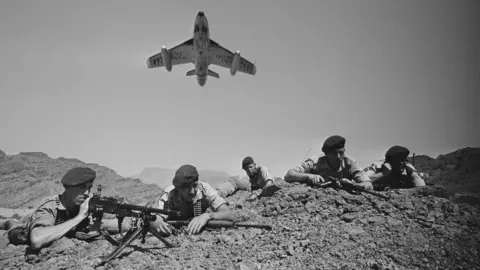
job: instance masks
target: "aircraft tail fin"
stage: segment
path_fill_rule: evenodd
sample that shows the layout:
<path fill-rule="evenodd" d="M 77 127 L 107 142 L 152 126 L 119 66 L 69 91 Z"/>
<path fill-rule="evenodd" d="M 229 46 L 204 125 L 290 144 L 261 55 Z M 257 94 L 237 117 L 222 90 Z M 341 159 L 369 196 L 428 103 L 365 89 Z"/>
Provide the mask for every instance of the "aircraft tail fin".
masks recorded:
<path fill-rule="evenodd" d="M 195 69 L 188 71 L 186 74 L 186 76 L 191 76 L 196 75 L 196 70 Z"/>
<path fill-rule="evenodd" d="M 219 74 L 209 69 L 208 70 L 208 76 L 214 77 L 218 79 L 219 79 Z"/>

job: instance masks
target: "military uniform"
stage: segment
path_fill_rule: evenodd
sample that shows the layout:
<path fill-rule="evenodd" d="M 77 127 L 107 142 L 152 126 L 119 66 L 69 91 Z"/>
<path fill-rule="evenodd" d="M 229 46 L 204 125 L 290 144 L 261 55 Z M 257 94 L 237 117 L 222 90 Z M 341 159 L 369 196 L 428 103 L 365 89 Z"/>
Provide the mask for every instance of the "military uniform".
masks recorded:
<path fill-rule="evenodd" d="M 274 179 L 270 173 L 267 167 L 263 165 L 257 165 L 258 169 L 257 173 L 251 178 L 247 179 L 238 177 L 230 177 L 226 182 L 221 184 L 217 189 L 218 194 L 222 197 L 226 197 L 231 195 L 237 191 L 242 190 L 251 191 L 264 188 L 268 180 L 274 181 Z"/>
<path fill-rule="evenodd" d="M 206 212 L 209 207 L 212 211 L 216 211 L 222 204 L 226 204 L 225 199 L 221 198 L 213 188 L 207 182 L 198 181 L 197 189 L 195 197 L 192 203 L 187 203 L 181 200 L 177 190 L 176 190 L 174 185 L 170 185 L 164 189 L 164 193 L 156 200 L 148 204 L 148 206 L 166 210 L 172 210 L 181 212 L 182 217 L 174 219 L 187 220 Z M 165 215 L 160 215 L 165 218 L 169 218 Z"/>
<path fill-rule="evenodd" d="M 422 186 L 425 186 L 425 183 L 420 174 L 414 167 L 412 164 L 407 162 L 404 169 L 400 172 L 391 172 L 386 176 L 379 181 L 372 183 L 376 189 L 383 189 L 388 187 L 394 189 L 410 188 Z M 364 169 L 364 175 L 368 177 L 372 176 L 378 173 L 382 173 L 382 166 L 386 163 L 385 159 L 372 164 Z"/>
<path fill-rule="evenodd" d="M 30 235 L 33 229 L 37 227 L 44 227 L 57 225 L 75 217 L 77 213 L 69 213 L 61 202 L 65 200 L 63 193 L 48 199 L 43 203 L 33 212 L 25 216 L 8 230 L 6 234 L 0 236 L 0 248 L 5 248 L 10 242 L 17 245 L 22 244 L 30 244 Z M 92 169 L 85 167 L 77 167 L 68 171 L 62 178 L 61 183 L 65 186 L 74 186 L 94 181 L 96 174 Z M 87 227 L 90 221 L 87 217 L 76 226 L 71 229 L 65 236 L 70 237 L 74 237 L 77 232 L 87 233 Z"/>
<path fill-rule="evenodd" d="M 410 151 L 403 146 L 395 145 L 388 149 L 385 155 L 385 159 L 374 163 L 364 170 L 364 175 L 370 177 L 377 174 L 382 173 L 383 177 L 379 180 L 375 180 L 373 184 L 376 189 L 382 189 L 387 187 L 395 189 L 406 188 L 411 188 L 421 186 L 425 186 L 425 182 L 421 177 L 419 172 L 416 170 L 412 164 L 406 161 Z M 383 171 L 384 165 L 388 164 L 391 168 L 391 162 L 395 159 L 397 163 L 399 161 L 405 165 L 401 171 L 392 171 L 390 167 L 389 171 Z"/>
<path fill-rule="evenodd" d="M 371 180 L 362 174 L 362 169 L 356 161 L 350 158 L 346 157 L 343 158 L 338 169 L 333 171 L 328 164 L 326 155 L 318 158 L 314 156 L 305 160 L 298 166 L 292 170 L 299 173 L 303 173 L 314 174 L 319 175 L 323 177 L 326 182 L 329 175 L 330 176 L 336 178 L 345 178 L 351 180 L 353 180 L 358 183 L 364 182 L 368 182 Z"/>

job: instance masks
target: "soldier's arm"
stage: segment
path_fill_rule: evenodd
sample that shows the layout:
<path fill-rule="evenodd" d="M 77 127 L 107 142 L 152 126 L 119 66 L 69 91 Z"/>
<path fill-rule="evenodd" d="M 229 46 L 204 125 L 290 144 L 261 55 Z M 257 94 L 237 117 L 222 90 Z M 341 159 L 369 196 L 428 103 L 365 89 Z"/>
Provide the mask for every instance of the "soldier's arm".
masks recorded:
<path fill-rule="evenodd" d="M 211 213 L 211 218 L 214 220 L 224 220 L 233 221 L 234 215 L 232 210 L 228 208 L 226 204 L 221 204 L 216 210 L 216 211 Z"/>
<path fill-rule="evenodd" d="M 214 219 L 229 220 L 233 220 L 233 212 L 227 207 L 227 203 L 226 200 L 219 196 L 211 186 L 207 183 L 204 184 L 206 198 L 210 204 L 210 208 L 212 211 L 210 218 Z"/>
<path fill-rule="evenodd" d="M 30 230 L 29 238 L 30 240 L 30 247 L 33 249 L 39 249 L 49 244 L 63 236 L 73 228 L 83 221 L 83 220 L 88 217 L 89 200 L 92 198 L 87 198 L 80 207 L 79 213 L 75 217 L 57 225 L 53 225 L 55 221 L 52 209 L 47 207 L 38 209 L 38 212 L 36 218 L 34 218 L 28 229 Z"/>
<path fill-rule="evenodd" d="M 77 216 L 58 225 L 36 227 L 31 231 L 30 236 L 30 247 L 33 249 L 40 249 L 45 246 L 64 236 L 68 232 L 73 228 L 79 224 L 84 218 Z"/>
<path fill-rule="evenodd" d="M 266 180 L 265 181 L 264 186 L 261 188 L 265 188 L 274 184 L 274 181 L 272 176 L 269 171 L 266 167 L 261 167 L 260 170 L 261 176 L 262 174 L 262 179 Z"/>
<path fill-rule="evenodd" d="M 406 168 L 407 170 L 411 175 L 411 186 L 414 187 L 421 187 L 426 186 L 424 179 L 422 178 L 413 166 L 414 165 L 408 164 Z"/>
<path fill-rule="evenodd" d="M 311 179 L 315 162 L 314 158 L 309 158 L 304 161 L 298 166 L 294 168 L 289 170 L 284 177 L 285 181 L 288 182 L 307 182 Z"/>

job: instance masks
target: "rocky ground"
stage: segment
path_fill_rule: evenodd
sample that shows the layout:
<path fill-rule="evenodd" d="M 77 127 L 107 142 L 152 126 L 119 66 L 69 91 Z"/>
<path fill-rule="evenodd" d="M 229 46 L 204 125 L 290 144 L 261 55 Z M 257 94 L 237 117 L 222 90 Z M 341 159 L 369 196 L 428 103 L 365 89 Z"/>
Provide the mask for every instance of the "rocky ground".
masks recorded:
<path fill-rule="evenodd" d="M 245 202 L 247 192 L 241 191 L 228 198 L 231 207 L 235 212 L 235 219 L 243 223 L 256 223 L 273 225 L 272 231 L 253 228 L 239 228 L 216 231 L 205 231 L 198 235 L 189 236 L 184 234 L 168 237 L 169 241 L 180 244 L 178 248 L 166 248 L 164 244 L 148 234 L 145 245 L 137 238 L 130 247 L 125 248 L 118 258 L 101 265 L 97 257 L 109 254 L 115 249 L 107 240 L 100 240 L 90 243 L 74 239 L 62 239 L 37 254 L 30 254 L 25 246 L 10 246 L 0 251 L 0 264 L 3 269 L 143 269 L 353 269 L 480 269 L 480 210 L 478 205 L 455 203 L 441 195 L 446 193 L 431 187 L 415 190 L 382 192 L 390 197 L 386 200 L 369 194 L 351 194 L 345 191 L 330 188 L 316 189 L 299 184 L 292 184 L 280 181 L 278 191 L 270 197 L 262 197 L 252 202 Z"/>

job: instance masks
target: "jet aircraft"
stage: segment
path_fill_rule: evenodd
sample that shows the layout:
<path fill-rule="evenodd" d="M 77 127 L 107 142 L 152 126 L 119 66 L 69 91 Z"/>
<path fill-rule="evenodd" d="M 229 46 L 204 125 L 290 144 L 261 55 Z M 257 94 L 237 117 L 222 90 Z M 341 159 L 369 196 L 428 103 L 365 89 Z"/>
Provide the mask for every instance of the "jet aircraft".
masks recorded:
<path fill-rule="evenodd" d="M 204 87 L 208 76 L 219 78 L 219 74 L 209 69 L 211 64 L 230 69 L 230 73 L 233 77 L 237 71 L 252 75 L 256 75 L 256 66 L 247 60 L 240 56 L 239 50 L 234 53 L 226 49 L 210 38 L 210 34 L 208 22 L 204 12 L 199 11 L 194 21 L 193 37 L 186 41 L 168 50 L 165 46 L 162 45 L 161 52 L 152 56 L 147 59 L 147 68 L 165 67 L 167 71 L 171 71 L 173 65 L 177 65 L 190 63 L 194 64 L 195 69 L 188 71 L 185 76 L 191 76 L 196 75 L 198 84 Z"/>

